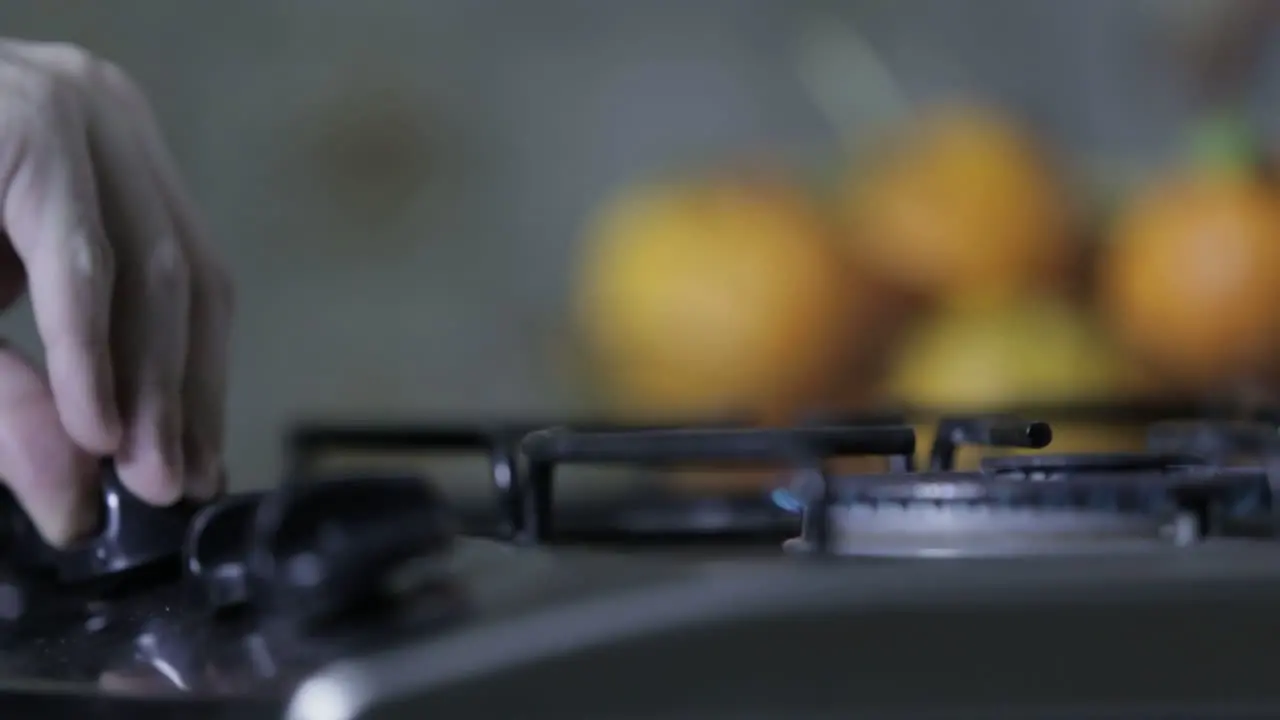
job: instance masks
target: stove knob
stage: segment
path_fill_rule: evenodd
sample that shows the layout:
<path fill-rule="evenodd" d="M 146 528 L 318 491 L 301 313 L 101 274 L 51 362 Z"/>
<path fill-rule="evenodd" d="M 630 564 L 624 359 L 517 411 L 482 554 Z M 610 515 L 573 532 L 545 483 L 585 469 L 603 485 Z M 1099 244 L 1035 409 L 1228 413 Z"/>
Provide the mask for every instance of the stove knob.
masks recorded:
<path fill-rule="evenodd" d="M 191 523 L 184 546 L 183 557 L 185 579 L 198 606 L 212 613 L 216 613 L 241 607 L 250 601 L 247 561 L 255 513 L 264 493 L 245 493 L 226 497 L 200 511 Z"/>
<path fill-rule="evenodd" d="M 412 575 L 412 570 L 435 569 L 451 547 L 457 525 L 443 497 L 421 477 L 362 477 L 358 478 L 288 484 L 263 498 L 254 516 L 248 565 L 254 602 L 268 610 L 307 624 L 331 620 L 415 589 L 435 575 L 430 571 Z M 397 587 L 397 581 L 416 580 L 410 588 Z"/>
<path fill-rule="evenodd" d="M 80 584 L 111 579 L 120 579 L 164 562 L 176 560 L 180 555 L 188 524 L 200 506 L 185 501 L 169 507 L 154 507 L 135 497 L 123 487 L 111 461 L 104 461 L 101 467 L 102 504 L 100 530 L 94 536 L 68 549 L 57 549 L 45 543 L 12 495 L 5 492 L 0 500 L 0 525 L 8 536 L 5 551 L 12 566 L 28 573 L 50 575 L 61 584 Z"/>

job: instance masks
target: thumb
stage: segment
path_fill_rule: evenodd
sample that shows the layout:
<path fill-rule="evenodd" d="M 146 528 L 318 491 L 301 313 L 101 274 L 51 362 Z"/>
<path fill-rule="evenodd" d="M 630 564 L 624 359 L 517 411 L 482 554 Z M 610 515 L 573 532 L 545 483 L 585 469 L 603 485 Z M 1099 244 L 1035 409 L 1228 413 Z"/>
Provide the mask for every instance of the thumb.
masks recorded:
<path fill-rule="evenodd" d="M 6 484 L 45 539 L 53 545 L 65 545 L 90 531 L 98 519 L 97 461 L 78 447 L 71 439 L 61 423 L 52 393 L 42 374 L 9 345 L 0 342 L 0 482 Z"/>

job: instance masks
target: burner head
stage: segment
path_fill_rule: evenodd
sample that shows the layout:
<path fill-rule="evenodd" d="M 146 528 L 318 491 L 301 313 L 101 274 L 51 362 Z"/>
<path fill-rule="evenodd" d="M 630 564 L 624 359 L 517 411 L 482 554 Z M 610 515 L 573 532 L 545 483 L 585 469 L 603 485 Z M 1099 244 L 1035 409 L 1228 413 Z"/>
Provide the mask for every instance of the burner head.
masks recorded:
<path fill-rule="evenodd" d="M 1204 538 L 1217 518 L 1239 508 L 1265 508 L 1270 501 L 1264 471 L 1223 470 L 1197 457 L 1146 453 L 1027 456 L 988 459 L 979 472 L 934 472 L 836 478 L 827 481 L 829 503 L 821 502 L 817 476 L 796 493 L 806 498 L 804 533 L 787 546 L 794 550 L 815 550 L 819 532 L 827 532 L 833 552 L 844 555 L 898 557 L 1002 556 L 1147 551 L 1192 545 Z M 824 505 L 826 529 L 819 530 Z"/>
<path fill-rule="evenodd" d="M 1197 542 L 1203 532 L 1195 513 L 1184 513 L 1162 521 L 1153 518 L 1100 511 L 1096 512 L 1068 509 L 994 509 L 971 505 L 921 505 L 901 506 L 850 505 L 833 508 L 831 517 L 836 555 L 889 558 L 936 558 L 1042 556 L 1090 553 L 1105 554 L 1151 550 L 1162 545 L 1186 546 Z M 814 545 L 803 537 L 787 541 L 783 548 L 796 552 L 810 552 Z"/>

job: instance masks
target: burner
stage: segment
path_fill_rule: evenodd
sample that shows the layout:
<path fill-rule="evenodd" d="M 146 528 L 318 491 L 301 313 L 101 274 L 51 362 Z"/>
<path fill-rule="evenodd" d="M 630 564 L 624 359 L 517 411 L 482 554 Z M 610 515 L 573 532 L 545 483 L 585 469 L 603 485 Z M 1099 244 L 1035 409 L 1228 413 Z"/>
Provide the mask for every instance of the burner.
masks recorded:
<path fill-rule="evenodd" d="M 1157 474 L 1127 471 L 1090 478 L 1064 471 L 1051 481 L 1036 480 L 1034 475 L 947 472 L 831 479 L 833 499 L 825 506 L 833 553 L 841 555 L 887 557 L 955 557 L 1125 552 L 1171 546 L 1184 546 L 1200 541 L 1208 530 L 1203 504 L 1178 501 L 1179 481 Z M 825 505 L 810 501 L 805 508 L 805 531 L 786 546 L 793 551 L 816 550 L 816 533 L 809 528 Z M 1245 486 L 1257 490 L 1260 479 L 1249 477 Z"/>
<path fill-rule="evenodd" d="M 976 505 L 921 504 L 901 506 L 849 505 L 832 509 L 830 521 L 835 536 L 834 553 L 850 556 L 897 558 L 953 558 L 1093 553 L 1108 554 L 1150 550 L 1158 544 L 1188 545 L 1198 541 L 1202 533 L 1197 515 L 1191 512 L 1179 513 L 1166 520 L 1158 516 L 1131 515 L 1072 508 L 1017 509 Z M 814 545 L 802 537 L 787 541 L 783 546 L 794 552 L 811 552 Z"/>
<path fill-rule="evenodd" d="M 947 447 L 933 452 L 935 468 L 928 472 L 824 479 L 812 477 L 793 491 L 805 499 L 805 532 L 786 546 L 793 551 L 814 551 L 820 532 L 829 533 L 835 554 L 905 558 L 1145 552 L 1190 546 L 1205 540 L 1242 516 L 1255 515 L 1270 502 L 1268 475 L 1264 469 L 1227 469 L 1196 455 L 1154 452 L 1057 454 L 985 458 L 979 472 L 955 472 L 938 461 L 952 458 L 957 440 L 995 446 L 994 440 L 1049 436 L 1046 426 L 1000 418 L 998 433 L 985 421 L 944 420 L 937 433 Z M 816 524 L 827 524 L 826 531 L 809 527 Z"/>

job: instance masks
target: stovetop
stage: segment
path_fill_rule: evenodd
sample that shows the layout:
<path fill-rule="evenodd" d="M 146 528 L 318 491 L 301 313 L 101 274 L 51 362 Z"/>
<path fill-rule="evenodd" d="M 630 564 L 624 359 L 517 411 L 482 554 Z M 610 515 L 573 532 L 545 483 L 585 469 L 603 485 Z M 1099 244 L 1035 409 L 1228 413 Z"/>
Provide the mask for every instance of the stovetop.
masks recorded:
<path fill-rule="evenodd" d="M 382 472 L 323 474 L 298 466 L 277 489 L 229 496 L 207 506 L 149 507 L 127 495 L 107 462 L 102 466 L 106 520 L 99 536 L 69 551 L 45 547 L 10 497 L 0 503 L 0 707 L 8 718 L 62 712 L 80 717 L 333 718 L 466 717 L 500 713 L 542 717 L 1000 717 L 1275 717 L 1280 708 L 1275 635 L 1280 604 L 1280 544 L 1276 540 L 1280 434 L 1271 422 L 1178 421 L 1153 424 L 1144 452 L 1052 454 L 1051 426 L 1002 415 L 943 418 L 925 467 L 916 467 L 914 430 L 883 419 L 784 428 L 485 425 L 308 433 L 300 443 L 468 449 L 487 454 L 500 522 L 478 537 L 429 477 Z M 565 465 L 778 467 L 779 483 L 751 498 L 687 501 L 651 492 L 638 511 L 556 513 L 555 480 Z M 956 448 L 965 445 L 1042 450 L 1039 454 L 989 457 L 976 470 L 954 470 Z M 835 460 L 855 454 L 885 459 L 880 473 L 839 474 Z"/>

